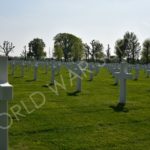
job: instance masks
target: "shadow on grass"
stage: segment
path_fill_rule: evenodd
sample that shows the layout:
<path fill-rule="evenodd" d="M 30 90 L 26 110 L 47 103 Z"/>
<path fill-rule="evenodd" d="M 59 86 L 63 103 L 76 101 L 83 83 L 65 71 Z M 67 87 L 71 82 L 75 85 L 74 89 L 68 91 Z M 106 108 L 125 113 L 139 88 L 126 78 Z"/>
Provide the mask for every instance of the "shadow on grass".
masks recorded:
<path fill-rule="evenodd" d="M 47 88 L 48 88 L 48 84 L 46 85 L 42 85 L 42 87 Z"/>
<path fill-rule="evenodd" d="M 129 111 L 126 107 L 125 109 L 125 104 L 118 103 L 117 105 L 111 105 L 110 108 L 112 108 L 114 111 L 119 112 L 129 112 Z"/>
<path fill-rule="evenodd" d="M 70 96 L 76 96 L 81 92 L 79 91 L 75 91 L 73 92 L 68 92 L 67 95 Z"/>
<path fill-rule="evenodd" d="M 118 84 L 117 83 L 113 83 L 113 84 L 110 85 L 112 86 L 117 86 Z"/>
<path fill-rule="evenodd" d="M 28 79 L 30 80 L 26 80 L 26 82 L 32 82 L 36 80 L 33 79 Z"/>
<path fill-rule="evenodd" d="M 23 78 L 23 76 L 16 76 L 13 78 Z"/>
<path fill-rule="evenodd" d="M 54 83 L 50 83 L 48 84 L 42 85 L 42 87 L 48 88 L 50 86 L 54 86 Z"/>
<path fill-rule="evenodd" d="M 150 92 L 150 89 L 149 89 L 147 90 L 146 91 L 146 92 Z"/>
<path fill-rule="evenodd" d="M 94 80 L 93 79 L 89 79 L 86 81 L 90 82 Z"/>

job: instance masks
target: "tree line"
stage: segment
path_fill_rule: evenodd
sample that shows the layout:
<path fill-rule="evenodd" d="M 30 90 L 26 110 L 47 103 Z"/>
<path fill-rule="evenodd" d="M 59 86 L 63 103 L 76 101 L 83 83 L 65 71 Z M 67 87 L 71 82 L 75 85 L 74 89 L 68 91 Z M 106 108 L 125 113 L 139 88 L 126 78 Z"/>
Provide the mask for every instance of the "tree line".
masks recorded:
<path fill-rule="evenodd" d="M 106 50 L 104 50 L 104 47 L 102 43 L 97 40 L 93 40 L 89 43 L 91 44 L 84 43 L 83 44 L 82 39 L 72 34 L 68 33 L 61 33 L 57 34 L 54 38 L 53 58 L 59 61 L 79 61 L 83 59 L 87 61 L 95 61 L 93 62 L 104 60 L 107 62 L 113 62 L 111 61 L 120 62 L 124 59 L 126 59 L 128 63 L 134 63 L 132 64 L 139 62 L 146 63 L 146 64 L 150 63 L 150 39 L 146 39 L 141 46 L 139 41 L 135 33 L 131 32 L 126 32 L 122 38 L 118 39 L 115 43 L 114 51 L 115 55 L 111 55 L 109 43 Z M 25 45 L 24 49 L 21 54 L 21 58 L 28 59 L 35 59 L 39 60 L 45 58 L 46 56 L 46 52 L 44 52 L 45 44 L 43 40 L 39 38 L 35 38 L 28 43 L 28 51 L 26 46 Z M 0 52 L 2 52 L 7 56 L 9 56 L 9 53 L 13 51 L 15 47 L 12 42 L 7 41 L 3 41 L 3 45 L 0 45 Z"/>

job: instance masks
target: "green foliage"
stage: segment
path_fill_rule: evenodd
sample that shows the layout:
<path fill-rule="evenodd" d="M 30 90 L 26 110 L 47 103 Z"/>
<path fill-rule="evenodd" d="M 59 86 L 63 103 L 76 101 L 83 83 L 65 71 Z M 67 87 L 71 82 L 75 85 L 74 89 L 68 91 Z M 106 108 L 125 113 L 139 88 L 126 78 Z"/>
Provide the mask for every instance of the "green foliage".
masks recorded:
<path fill-rule="evenodd" d="M 109 43 L 106 51 L 106 60 L 109 64 L 111 55 L 110 49 L 111 49 L 109 45 Z"/>
<path fill-rule="evenodd" d="M 81 45 L 82 45 L 82 40 L 74 35 L 67 33 L 61 33 L 57 34 L 54 38 L 54 48 L 57 45 L 59 45 L 63 51 L 63 54 L 65 61 L 72 60 L 70 59 L 76 60 L 81 59 L 82 55 L 82 53 L 83 49 Z M 56 54 L 55 51 L 54 53 Z"/>
<path fill-rule="evenodd" d="M 118 39 L 115 44 L 115 53 L 117 56 L 119 60 L 120 63 L 125 56 L 125 52 L 126 48 L 124 39 Z"/>
<path fill-rule="evenodd" d="M 36 38 L 34 39 L 33 40 L 29 42 L 29 51 L 27 55 L 29 58 L 34 58 L 38 60 L 46 56 L 46 53 L 44 52 L 45 44 L 42 39 Z"/>
<path fill-rule="evenodd" d="M 132 32 L 126 32 L 123 38 L 124 39 L 120 39 L 116 41 L 115 48 L 115 52 L 120 62 L 122 59 L 123 58 L 127 58 L 127 61 L 133 63 L 135 63 L 136 60 L 138 60 L 141 48 L 136 35 Z"/>
<path fill-rule="evenodd" d="M 142 56 L 142 60 L 145 61 L 143 62 L 147 64 L 150 63 L 150 39 L 148 39 L 144 41 L 143 45 L 142 54 L 141 52 Z"/>
<path fill-rule="evenodd" d="M 104 55 L 103 50 L 104 46 L 103 48 L 103 43 L 102 45 L 99 41 L 93 40 L 91 42 L 92 49 L 91 50 L 91 54 L 90 52 L 92 60 L 95 61 L 95 58 L 97 60 L 101 58 L 103 58 Z"/>
<path fill-rule="evenodd" d="M 22 59 L 26 60 L 27 58 L 27 53 L 26 46 L 24 46 L 24 48 L 21 54 L 20 55 L 21 59 Z"/>
<path fill-rule="evenodd" d="M 55 56 L 57 60 L 61 60 L 63 56 L 63 50 L 60 45 L 55 45 L 54 48 L 54 58 Z"/>
<path fill-rule="evenodd" d="M 139 58 L 140 50 L 141 50 L 140 43 L 139 43 L 136 35 L 132 32 L 126 32 L 124 36 L 124 40 L 126 45 L 126 54 L 128 62 L 135 63 L 135 61 Z"/>
<path fill-rule="evenodd" d="M 71 55 L 74 61 L 78 61 L 81 60 L 81 59 L 83 55 L 83 44 L 81 42 L 77 40 L 78 41 L 74 43 L 71 49 Z"/>
<path fill-rule="evenodd" d="M 83 53 L 85 57 L 86 61 L 89 61 L 90 57 L 89 59 L 90 53 L 90 46 L 86 43 L 84 43 L 83 46 Z"/>

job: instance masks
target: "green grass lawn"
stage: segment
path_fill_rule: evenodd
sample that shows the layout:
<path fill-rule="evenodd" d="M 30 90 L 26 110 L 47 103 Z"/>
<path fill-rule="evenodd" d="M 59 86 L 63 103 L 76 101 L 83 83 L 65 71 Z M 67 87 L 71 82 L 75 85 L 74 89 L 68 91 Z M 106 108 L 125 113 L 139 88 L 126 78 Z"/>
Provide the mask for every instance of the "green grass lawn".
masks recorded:
<path fill-rule="evenodd" d="M 13 78 L 9 73 L 9 81 L 14 87 L 14 100 L 9 104 L 10 110 L 12 106 L 14 111 L 21 109 L 19 113 L 23 115 L 18 116 L 19 121 L 12 112 L 11 110 L 9 111 L 13 119 L 13 124 L 9 131 L 9 142 L 10 150 L 135 150 L 146 150 L 150 149 L 150 79 L 145 77 L 144 72 L 140 71 L 140 77 L 138 81 L 131 80 L 127 82 L 127 104 L 123 110 L 120 110 L 115 107 L 117 105 L 119 96 L 119 86 L 113 86 L 114 80 L 107 70 L 103 68 L 95 78 L 93 81 L 88 81 L 88 74 L 83 80 L 82 89 L 83 89 L 81 93 L 74 94 L 75 86 L 75 81 L 72 87 L 70 84 L 68 72 L 64 69 L 61 70 L 61 74 L 64 80 L 66 87 L 66 91 L 60 87 L 58 89 L 58 96 L 46 86 L 50 81 L 50 70 L 48 74 L 44 74 L 44 68 L 40 68 L 37 81 L 33 81 L 33 69 L 26 69 L 24 78 L 20 78 L 20 69 L 16 68 L 15 76 Z M 46 103 L 40 109 L 35 109 L 34 105 L 29 97 L 32 93 L 37 91 L 42 93 L 46 99 Z M 39 105 L 43 98 L 39 95 L 35 95 L 34 98 Z M 29 115 L 22 104 L 23 102 L 30 111 L 34 109 L 35 111 L 30 114 Z M 60 75 L 58 74 L 55 79 L 60 82 Z"/>

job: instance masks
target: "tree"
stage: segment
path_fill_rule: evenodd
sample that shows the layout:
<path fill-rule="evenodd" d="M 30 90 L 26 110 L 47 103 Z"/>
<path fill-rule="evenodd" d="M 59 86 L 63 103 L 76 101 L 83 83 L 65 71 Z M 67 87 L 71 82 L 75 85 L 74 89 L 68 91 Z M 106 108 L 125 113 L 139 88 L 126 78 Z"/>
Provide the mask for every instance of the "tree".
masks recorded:
<path fill-rule="evenodd" d="M 27 53 L 26 46 L 24 46 L 24 49 L 20 55 L 22 59 L 23 58 L 25 61 L 27 58 Z"/>
<path fill-rule="evenodd" d="M 54 48 L 54 58 L 55 56 L 57 60 L 61 60 L 63 56 L 63 50 L 60 45 L 55 45 Z"/>
<path fill-rule="evenodd" d="M 81 58 L 81 56 L 83 49 L 81 45 L 82 45 L 82 40 L 79 38 L 71 34 L 67 33 L 61 33 L 57 34 L 54 38 L 54 48 L 57 45 L 59 45 L 63 51 L 63 55 L 66 62 L 67 61 L 72 58 L 72 59 L 77 60 L 75 59 Z M 75 55 L 77 54 L 80 56 Z M 77 57 L 79 58 L 76 58 Z"/>
<path fill-rule="evenodd" d="M 90 54 L 93 61 L 95 61 L 95 58 L 97 61 L 98 58 L 102 58 L 104 56 L 103 49 L 103 43 L 102 45 L 99 41 L 93 40 L 92 40 L 90 44 L 91 44 L 92 48 Z"/>
<path fill-rule="evenodd" d="M 1 50 L 2 48 L 1 52 L 5 54 L 5 56 L 8 56 L 10 52 L 12 52 L 15 47 L 12 42 L 6 41 L 4 41 L 3 44 L 3 46 L 0 45 Z"/>
<path fill-rule="evenodd" d="M 86 60 L 87 61 L 89 61 L 90 51 L 90 46 L 86 43 L 83 44 L 83 49 Z"/>
<path fill-rule="evenodd" d="M 29 45 L 29 53 L 28 51 L 27 55 L 29 58 L 34 58 L 38 60 L 46 56 L 46 53 L 44 52 L 45 44 L 42 39 L 37 38 L 33 39 L 33 40 L 29 42 L 28 47 Z"/>
<path fill-rule="evenodd" d="M 110 47 L 108 43 L 108 47 L 106 51 L 106 55 L 107 59 L 106 57 L 107 62 L 110 62 L 110 55 L 111 57 L 110 51 Z"/>
<path fill-rule="evenodd" d="M 140 44 L 138 41 L 138 39 L 136 35 L 132 32 L 126 32 L 124 36 L 124 41 L 126 48 L 126 53 L 125 51 L 127 58 L 128 63 L 130 59 L 132 63 L 136 63 L 134 62 L 139 58 L 139 54 L 141 49 Z"/>
<path fill-rule="evenodd" d="M 125 56 L 125 53 L 126 47 L 124 39 L 118 39 L 115 44 L 115 52 L 119 60 L 120 63 Z"/>
<path fill-rule="evenodd" d="M 126 32 L 123 38 L 124 39 L 120 39 L 116 41 L 115 48 L 115 52 L 120 61 L 123 60 L 121 59 L 126 57 L 127 58 L 127 62 L 135 63 L 136 60 L 138 60 L 141 48 L 136 35 L 132 32 Z"/>
<path fill-rule="evenodd" d="M 144 41 L 143 45 L 142 54 L 141 52 L 142 56 L 142 59 L 147 65 L 150 61 L 150 39 L 148 39 Z"/>
<path fill-rule="evenodd" d="M 74 61 L 78 61 L 81 60 L 81 59 L 83 55 L 83 46 L 82 42 L 81 42 L 77 40 L 73 45 L 71 49 L 71 54 L 72 58 Z"/>

